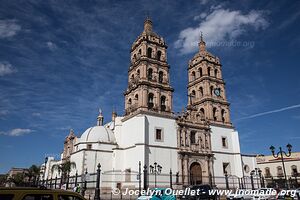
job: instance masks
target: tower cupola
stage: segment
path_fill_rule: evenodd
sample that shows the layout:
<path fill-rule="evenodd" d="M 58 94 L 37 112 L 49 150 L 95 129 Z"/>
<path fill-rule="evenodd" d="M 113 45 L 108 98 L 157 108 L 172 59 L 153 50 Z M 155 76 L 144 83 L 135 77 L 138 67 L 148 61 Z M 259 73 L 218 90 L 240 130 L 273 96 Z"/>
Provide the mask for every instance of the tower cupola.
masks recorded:
<path fill-rule="evenodd" d="M 104 117 L 103 116 L 102 111 L 103 110 L 99 109 L 99 114 L 97 118 L 97 126 L 103 126 Z"/>
<path fill-rule="evenodd" d="M 151 33 L 153 31 L 152 22 L 150 18 L 148 17 L 147 17 L 144 22 L 144 32 L 147 34 Z"/>
<path fill-rule="evenodd" d="M 200 42 L 198 44 L 200 52 L 201 53 L 207 52 L 206 51 L 206 43 L 204 42 L 202 33 L 201 31 Z"/>

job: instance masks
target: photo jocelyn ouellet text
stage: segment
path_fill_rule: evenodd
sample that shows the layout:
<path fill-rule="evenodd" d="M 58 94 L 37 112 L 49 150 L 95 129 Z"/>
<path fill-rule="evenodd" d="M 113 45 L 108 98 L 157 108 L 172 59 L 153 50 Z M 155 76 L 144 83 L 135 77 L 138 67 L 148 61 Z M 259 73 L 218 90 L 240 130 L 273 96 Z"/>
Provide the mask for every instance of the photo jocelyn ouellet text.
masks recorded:
<path fill-rule="evenodd" d="M 157 196 L 165 195 L 186 196 L 197 196 L 202 194 L 204 192 L 199 189 L 193 190 L 190 188 L 181 189 L 177 189 L 165 188 L 164 190 L 164 194 L 162 194 L 162 190 L 158 189 L 152 189 L 142 190 L 140 191 L 136 189 L 125 188 L 125 191 L 121 191 L 120 189 L 116 188 L 112 190 L 112 194 L 115 195 L 134 195 L 138 197 L 139 193 L 143 196 L 154 196 L 159 195 Z M 262 195 L 290 195 L 291 197 L 295 197 L 297 191 L 295 190 L 282 190 L 277 194 L 277 191 L 273 189 L 263 190 L 242 189 L 232 190 L 223 190 L 213 189 L 208 191 L 209 195 L 216 195 L 221 196 L 226 195 L 224 196 L 233 195 L 254 195 L 258 196 Z"/>

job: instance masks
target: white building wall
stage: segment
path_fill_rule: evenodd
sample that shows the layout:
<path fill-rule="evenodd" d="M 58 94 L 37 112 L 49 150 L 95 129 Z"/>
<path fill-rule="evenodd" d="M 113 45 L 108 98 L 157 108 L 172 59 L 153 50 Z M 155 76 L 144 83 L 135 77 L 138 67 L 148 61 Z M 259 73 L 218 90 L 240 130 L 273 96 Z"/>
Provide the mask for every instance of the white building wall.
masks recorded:
<path fill-rule="evenodd" d="M 242 155 L 243 167 L 244 172 L 244 176 L 250 176 L 250 172 L 256 168 L 258 167 L 256 160 L 256 156 L 254 155 Z M 247 168 L 246 166 L 250 167 L 249 168 L 249 172 L 246 168 Z"/>
<path fill-rule="evenodd" d="M 230 167 L 229 166 L 230 170 L 228 170 L 228 174 L 234 176 L 241 177 L 243 176 L 242 167 L 242 162 L 240 152 L 240 147 L 239 143 L 238 132 L 231 128 L 227 128 L 214 126 L 211 126 L 211 138 L 212 152 L 213 152 L 215 156 L 214 165 L 214 175 L 218 177 L 224 176 L 223 169 L 223 163 L 229 163 Z M 222 142 L 222 137 L 226 138 L 227 142 L 227 147 L 223 147 Z"/>
<path fill-rule="evenodd" d="M 278 177 L 278 167 L 282 167 L 283 170 L 283 166 L 281 160 L 276 160 L 274 163 L 274 161 L 272 162 L 258 163 L 258 167 L 262 170 L 263 175 L 266 176 L 266 170 L 264 170 L 268 167 L 270 169 L 271 177 L 272 175 L 275 179 L 277 175 Z M 292 175 L 292 167 L 294 164 L 297 168 L 298 174 L 300 171 L 300 160 L 287 160 L 287 158 L 284 162 L 285 166 L 286 174 L 288 177 Z"/>

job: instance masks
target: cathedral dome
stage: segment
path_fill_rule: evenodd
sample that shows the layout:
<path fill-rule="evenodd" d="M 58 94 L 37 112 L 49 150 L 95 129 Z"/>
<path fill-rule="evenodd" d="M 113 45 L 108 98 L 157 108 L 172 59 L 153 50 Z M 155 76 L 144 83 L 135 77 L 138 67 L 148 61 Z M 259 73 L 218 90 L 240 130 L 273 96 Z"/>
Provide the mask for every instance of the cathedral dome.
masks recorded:
<path fill-rule="evenodd" d="M 116 141 L 114 134 L 111 129 L 103 126 L 95 126 L 87 129 L 81 136 L 80 141 L 83 142 L 100 142 L 111 143 L 115 143 Z"/>

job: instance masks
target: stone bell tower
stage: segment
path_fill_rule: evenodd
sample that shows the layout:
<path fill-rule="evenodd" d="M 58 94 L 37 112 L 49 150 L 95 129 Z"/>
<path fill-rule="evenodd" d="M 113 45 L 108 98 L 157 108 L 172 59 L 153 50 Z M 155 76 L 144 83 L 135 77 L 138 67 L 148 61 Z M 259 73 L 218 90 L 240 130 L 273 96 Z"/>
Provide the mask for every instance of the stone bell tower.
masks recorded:
<path fill-rule="evenodd" d="M 153 31 L 152 22 L 148 17 L 144 23 L 144 29 L 132 45 L 131 50 L 131 61 L 128 73 L 128 87 L 124 93 L 125 99 L 125 116 L 137 113 L 139 111 L 152 112 L 164 115 L 170 115 L 172 111 L 172 94 L 174 90 L 170 85 L 170 80 L 169 71 L 170 67 L 167 62 L 167 46 L 163 38 L 158 35 Z"/>
<path fill-rule="evenodd" d="M 225 83 L 222 78 L 222 74 L 221 65 L 218 57 L 214 56 L 206 50 L 206 45 L 201 34 L 199 45 L 199 52 L 189 61 L 188 70 L 188 109 L 197 111 L 202 118 L 209 121 L 211 124 L 215 124 L 227 126 L 231 127 L 232 125 L 230 119 L 229 103 L 226 98 L 225 87 Z"/>

